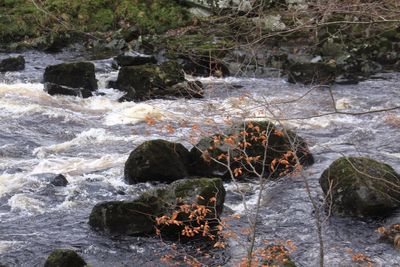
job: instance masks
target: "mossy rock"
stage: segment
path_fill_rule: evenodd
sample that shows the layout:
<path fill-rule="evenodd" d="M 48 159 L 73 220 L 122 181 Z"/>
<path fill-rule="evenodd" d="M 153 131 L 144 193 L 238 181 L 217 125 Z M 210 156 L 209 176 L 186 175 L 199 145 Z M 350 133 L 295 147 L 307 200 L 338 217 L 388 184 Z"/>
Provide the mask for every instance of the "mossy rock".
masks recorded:
<path fill-rule="evenodd" d="M 400 195 L 399 191 L 400 183 L 400 177 L 391 166 L 366 157 L 341 157 L 333 162 L 322 174 L 320 179 L 320 183 L 324 193 L 330 201 L 328 204 L 334 214 L 345 215 L 349 215 L 361 217 L 372 216 L 381 216 L 389 214 L 400 205 Z"/>
<path fill-rule="evenodd" d="M 44 265 L 44 267 L 81 267 L 86 266 L 86 263 L 75 251 L 66 249 L 56 249 L 49 255 Z"/>
<path fill-rule="evenodd" d="M 17 71 L 24 70 L 25 66 L 25 60 L 23 56 L 19 56 L 17 57 L 12 57 L 4 59 L 0 61 L 0 72 L 15 71 Z"/>
<path fill-rule="evenodd" d="M 89 62 L 85 62 L 80 62 L 64 63 L 56 65 L 53 65 L 46 67 L 43 78 L 45 83 L 48 82 L 66 86 L 74 88 L 84 88 L 90 91 L 94 91 L 98 89 L 97 82 L 95 75 L 95 67 L 93 63 Z"/>
<path fill-rule="evenodd" d="M 196 175 L 229 177 L 229 173 L 226 167 L 214 161 L 217 160 L 224 164 L 228 163 L 226 157 L 220 157 L 221 154 L 230 155 L 230 167 L 232 170 L 238 167 L 242 167 L 242 174 L 237 177 L 252 177 L 256 176 L 254 171 L 251 171 L 253 166 L 257 173 L 264 173 L 264 177 L 276 178 L 286 170 L 291 171 L 295 166 L 295 160 L 294 156 L 295 153 L 302 165 L 311 165 L 314 161 L 312 156 L 305 141 L 292 131 L 288 130 L 283 131 L 278 129 L 274 124 L 268 121 L 247 121 L 244 123 L 236 124 L 221 134 L 217 134 L 201 139 L 199 143 L 191 149 L 190 154 L 191 159 L 190 164 L 190 173 Z M 278 164 L 274 165 L 272 170 L 271 163 L 275 160 L 281 159 L 289 152 L 293 152 L 293 155 L 287 158 L 289 165 Z M 237 147 L 238 142 L 244 143 L 245 139 L 248 145 L 245 149 Z M 250 157 L 259 159 L 252 161 L 252 167 L 248 164 L 246 158 Z M 225 138 L 231 139 L 231 141 L 225 141 Z M 229 143 L 233 141 L 234 145 Z"/>
<path fill-rule="evenodd" d="M 75 62 L 71 63 L 64 63 L 56 65 L 49 66 L 45 68 L 44 77 L 45 89 L 49 94 L 54 95 L 58 94 L 78 96 L 87 97 L 91 96 L 93 91 L 98 90 L 97 81 L 95 77 L 95 68 L 93 63 L 89 62 Z"/>
<path fill-rule="evenodd" d="M 177 84 L 184 81 L 184 75 L 180 66 L 178 63 L 171 61 L 167 61 L 160 65 L 150 64 L 146 64 L 138 66 L 134 66 L 122 67 L 119 72 L 116 84 L 117 88 L 127 93 L 124 99 L 127 100 L 142 100 L 154 98 L 164 97 L 169 94 L 168 88 L 173 85 Z"/>
<path fill-rule="evenodd" d="M 188 176 L 187 168 L 189 152 L 184 146 L 178 143 L 174 143 L 158 139 L 156 140 L 146 141 L 133 150 L 125 164 L 124 175 L 126 181 L 130 184 L 141 182 L 171 182 Z"/>
<path fill-rule="evenodd" d="M 156 225 L 156 218 L 164 215 L 170 217 L 175 212 L 180 209 L 181 205 L 187 204 L 191 206 L 192 204 L 203 205 L 209 208 L 210 211 L 205 218 L 211 222 L 218 218 L 222 211 L 225 195 L 225 190 L 221 179 L 214 178 L 214 179 L 203 178 L 199 179 L 185 179 L 176 181 L 163 188 L 146 191 L 135 200 L 131 201 L 116 201 L 100 203 L 95 206 L 92 211 L 89 218 L 89 223 L 94 229 L 113 234 L 140 235 L 145 234 L 154 234 L 157 226 L 163 235 L 163 236 L 174 239 L 181 239 L 181 231 L 185 225 L 192 225 L 196 223 L 189 219 L 187 213 L 180 213 L 176 219 L 184 222 L 184 225 Z M 215 201 L 211 200 L 215 197 Z"/>

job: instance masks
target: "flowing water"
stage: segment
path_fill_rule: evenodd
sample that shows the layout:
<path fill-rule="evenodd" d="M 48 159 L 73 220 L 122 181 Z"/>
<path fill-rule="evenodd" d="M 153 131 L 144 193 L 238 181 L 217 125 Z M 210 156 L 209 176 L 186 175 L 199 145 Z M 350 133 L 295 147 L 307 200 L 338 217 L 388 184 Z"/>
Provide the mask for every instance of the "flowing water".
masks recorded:
<path fill-rule="evenodd" d="M 123 179 L 124 162 L 131 151 L 145 140 L 160 138 L 180 142 L 190 149 L 190 142 L 197 138 L 192 125 L 210 129 L 223 124 L 229 119 L 239 117 L 264 117 L 281 120 L 284 125 L 296 129 L 308 142 L 317 163 L 304 171 L 304 176 L 308 179 L 313 197 L 321 203 L 323 198 L 318 180 L 323 170 L 333 161 L 342 155 L 369 156 L 392 165 L 400 173 L 400 110 L 356 115 L 333 113 L 332 95 L 335 100 L 337 111 L 353 113 L 391 108 L 400 104 L 400 73 L 387 73 L 355 85 L 336 85 L 331 88 L 332 97 L 328 87 L 314 87 L 289 84 L 279 77 L 256 79 L 248 78 L 200 79 L 207 86 L 206 97 L 202 99 L 152 100 L 139 103 L 117 101 L 122 94 L 119 90 L 105 89 L 105 81 L 116 77 L 117 73 L 110 68 L 110 60 L 95 61 L 100 94 L 87 99 L 65 96 L 51 96 L 44 92 L 41 80 L 45 66 L 83 57 L 79 53 L 68 52 L 52 55 L 36 52 L 24 53 L 27 63 L 26 71 L 0 74 L 0 262 L 9 266 L 42 266 L 48 254 L 55 248 L 71 248 L 78 251 L 92 266 L 163 266 L 159 259 L 169 249 L 157 239 L 149 237 L 133 237 L 113 238 L 92 231 L 87 223 L 91 208 L 100 201 L 130 199 L 152 186 L 148 184 L 126 185 Z M 258 231 L 259 240 L 292 240 L 297 247 L 291 256 L 299 266 L 317 266 L 319 247 L 313 218 L 314 214 L 301 177 L 285 177 L 279 181 L 269 183 L 264 194 Z M 391 245 L 380 240 L 376 229 L 380 226 L 399 221 L 400 215 L 396 214 L 384 220 L 357 220 L 346 218 L 331 217 L 323 223 L 326 266 L 357 266 L 351 259 L 352 253 L 362 253 L 370 257 L 375 266 L 400 266 L 400 255 Z M 242 202 L 233 184 L 227 183 L 226 209 L 240 214 L 244 213 Z M 232 266 L 243 256 L 239 241 L 231 243 L 224 258 L 211 263 Z M 242 186 L 246 191 L 250 208 L 254 207 L 257 185 L 245 182 Z M 58 173 L 65 174 L 70 184 L 66 187 L 54 187 L 48 182 Z M 246 221 L 243 217 L 231 227 L 245 226 Z M 149 118 L 156 123 L 149 127 Z"/>

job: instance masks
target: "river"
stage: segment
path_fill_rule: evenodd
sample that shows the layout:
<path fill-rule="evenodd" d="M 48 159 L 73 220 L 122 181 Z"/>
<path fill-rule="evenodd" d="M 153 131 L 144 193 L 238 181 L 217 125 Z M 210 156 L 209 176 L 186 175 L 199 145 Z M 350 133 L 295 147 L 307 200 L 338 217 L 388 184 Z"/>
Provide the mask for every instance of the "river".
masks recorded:
<path fill-rule="evenodd" d="M 180 142 L 189 148 L 191 139 L 198 137 L 193 134 L 193 125 L 210 128 L 222 125 L 228 118 L 245 117 L 264 117 L 281 120 L 284 125 L 297 130 L 308 142 L 316 162 L 302 173 L 309 181 L 313 197 L 321 203 L 323 196 L 318 181 L 322 171 L 341 155 L 368 156 L 387 163 L 400 173 L 400 110 L 355 115 L 347 114 L 391 108 L 400 104 L 400 73 L 383 73 L 356 85 L 334 85 L 331 90 L 339 114 L 335 113 L 329 88 L 290 84 L 277 75 L 267 78 L 200 78 L 206 86 L 205 99 L 150 100 L 138 103 L 117 101 L 123 94 L 117 90 L 105 88 L 106 80 L 117 77 L 117 72 L 110 67 L 111 60 L 94 61 L 101 94 L 85 99 L 68 96 L 51 96 L 43 91 L 42 76 L 46 65 L 85 58 L 75 51 L 49 55 L 39 52 L 25 52 L 26 70 L 19 72 L 0 74 L 0 262 L 9 266 L 43 266 L 47 256 L 54 248 L 73 248 L 93 266 L 164 266 L 159 257 L 169 249 L 156 238 L 148 237 L 112 238 L 92 231 L 87 223 L 91 208 L 100 201 L 131 199 L 151 184 L 127 185 L 123 179 L 123 166 L 130 152 L 143 141 L 159 138 Z M 313 208 L 307 196 L 302 177 L 285 177 L 278 181 L 269 183 L 263 199 L 258 233 L 259 240 L 292 240 L 297 247 L 291 256 L 298 266 L 317 266 L 319 249 L 313 216 Z M 352 254 L 362 253 L 371 258 L 375 266 L 400 266 L 400 254 L 389 244 L 381 241 L 376 229 L 380 226 L 400 221 L 399 213 L 383 220 L 358 220 L 350 218 L 329 217 L 323 224 L 326 266 L 358 266 L 351 259 Z M 240 215 L 244 212 L 241 200 L 232 183 L 226 183 L 227 193 L 226 206 Z M 232 267 L 240 258 L 241 247 L 233 241 L 226 253 L 226 257 L 213 263 Z M 50 178 L 59 173 L 65 174 L 69 182 L 68 186 L 59 188 L 49 185 Z M 256 184 L 244 182 L 250 208 L 255 202 Z M 241 219 L 233 227 L 245 224 L 245 219 Z M 153 126 L 148 125 L 149 117 L 157 123 Z M 0 59 L 14 54 L 0 54 Z"/>

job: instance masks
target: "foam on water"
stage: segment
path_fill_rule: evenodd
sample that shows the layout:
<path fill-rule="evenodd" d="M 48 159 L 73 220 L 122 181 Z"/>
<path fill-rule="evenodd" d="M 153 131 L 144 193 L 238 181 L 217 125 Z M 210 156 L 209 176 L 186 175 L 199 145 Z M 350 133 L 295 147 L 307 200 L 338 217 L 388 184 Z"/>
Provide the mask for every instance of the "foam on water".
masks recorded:
<path fill-rule="evenodd" d="M 27 215 L 40 214 L 45 212 L 46 211 L 45 207 L 45 203 L 39 200 L 25 194 L 21 193 L 22 194 L 16 194 L 11 197 L 8 201 L 8 205 L 11 207 L 11 211 L 22 212 Z"/>
<path fill-rule="evenodd" d="M 63 152 L 75 147 L 83 145 L 100 145 L 107 142 L 114 141 L 123 141 L 129 143 L 138 138 L 134 135 L 128 136 L 115 136 L 108 132 L 104 129 L 100 128 L 92 128 L 79 134 L 76 137 L 69 141 L 65 142 L 44 147 L 39 147 L 33 150 L 33 154 L 39 158 L 43 158 L 51 154 Z"/>
<path fill-rule="evenodd" d="M 148 104 L 142 103 L 123 103 L 116 109 L 111 112 L 112 113 L 107 114 L 104 120 L 104 124 L 109 126 L 113 125 L 122 124 L 133 124 L 145 121 L 148 117 L 157 120 L 164 120 L 167 116 L 162 110 Z"/>
<path fill-rule="evenodd" d="M 0 254 L 5 253 L 10 250 L 15 249 L 19 247 L 21 247 L 26 243 L 24 242 L 16 241 L 12 241 L 0 240 Z"/>
<path fill-rule="evenodd" d="M 126 160 L 128 155 L 110 154 L 103 156 L 99 158 L 88 158 L 72 157 L 74 158 L 66 157 L 61 157 L 45 159 L 41 160 L 38 164 L 32 171 L 32 174 L 49 173 L 60 173 L 72 175 L 81 175 L 87 173 L 103 170 L 116 166 L 122 166 Z"/>
<path fill-rule="evenodd" d="M 12 174 L 2 173 L 4 174 L 0 174 L 0 197 L 8 193 L 14 192 L 19 190 L 20 189 L 33 190 L 41 187 L 42 183 L 34 177 L 30 177 L 28 173 L 20 173 Z"/>

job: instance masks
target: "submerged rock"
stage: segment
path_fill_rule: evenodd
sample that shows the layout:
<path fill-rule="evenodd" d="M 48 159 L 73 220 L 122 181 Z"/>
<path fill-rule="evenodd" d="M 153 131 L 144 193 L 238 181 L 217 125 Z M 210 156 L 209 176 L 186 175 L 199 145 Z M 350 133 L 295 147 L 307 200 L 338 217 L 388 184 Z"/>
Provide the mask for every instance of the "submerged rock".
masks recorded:
<path fill-rule="evenodd" d="M 51 182 L 52 185 L 57 186 L 64 186 L 64 187 L 68 185 L 69 182 L 68 181 L 64 175 L 60 174 L 58 174 Z"/>
<path fill-rule="evenodd" d="M 320 182 L 323 191 L 329 201 L 330 208 L 333 214 L 359 216 L 359 217 L 372 216 L 382 216 L 390 214 L 394 209 L 399 207 L 400 201 L 400 177 L 391 166 L 368 158 L 360 157 L 343 157 L 334 161 L 321 175 Z"/>
<path fill-rule="evenodd" d="M 290 130 L 283 131 L 278 129 L 273 123 L 266 121 L 249 121 L 244 124 L 239 124 L 235 125 L 223 133 L 203 138 L 190 152 L 190 174 L 210 177 L 215 176 L 230 176 L 227 167 L 214 161 L 217 160 L 224 164 L 228 164 L 227 158 L 229 154 L 229 166 L 232 171 L 236 168 L 242 167 L 241 172 L 236 176 L 241 177 L 255 177 L 255 172 L 262 173 L 263 171 L 263 176 L 273 178 L 293 170 L 297 165 L 295 154 L 301 165 L 309 165 L 313 164 L 313 158 L 305 141 Z M 246 147 L 244 148 L 245 136 L 246 138 Z M 255 168 L 253 172 L 252 167 Z"/>
<path fill-rule="evenodd" d="M 93 63 L 89 62 L 75 62 L 71 63 L 64 63 L 56 65 L 48 66 L 45 71 L 44 76 L 45 89 L 49 94 L 54 95 L 56 94 L 71 95 L 86 97 L 91 96 L 93 91 L 98 89 L 97 82 L 95 76 L 95 68 Z"/>
<path fill-rule="evenodd" d="M 187 149 L 182 145 L 178 143 L 174 143 L 159 139 L 144 142 L 132 151 L 128 159 L 125 164 L 124 175 L 126 181 L 130 184 L 141 182 L 153 182 L 157 181 L 170 183 L 171 182 L 188 176 L 187 168 L 189 153 Z"/>
<path fill-rule="evenodd" d="M 157 226 L 162 234 L 170 238 L 177 239 L 181 238 L 181 231 L 185 225 L 194 225 L 198 222 L 188 218 L 188 213 L 183 211 L 182 207 L 187 204 L 189 209 L 195 205 L 201 205 L 208 208 L 209 211 L 203 220 L 207 220 L 210 225 L 217 219 L 222 212 L 225 195 L 225 191 L 222 180 L 217 178 L 212 179 L 204 178 L 200 179 L 185 179 L 174 182 L 163 188 L 146 191 L 135 200 L 131 201 L 115 201 L 100 203 L 95 206 L 92 211 L 89 218 L 89 223 L 94 229 L 103 231 L 113 234 L 124 234 L 131 235 L 154 234 Z M 183 222 L 183 224 L 157 225 L 156 218 L 158 217 L 171 218 L 175 212 L 175 219 Z"/>
<path fill-rule="evenodd" d="M 184 81 L 184 75 L 181 68 L 178 63 L 171 61 L 159 65 L 151 64 L 146 64 L 138 66 L 132 66 L 122 67 L 119 72 L 116 84 L 117 88 L 127 93 L 124 99 L 129 100 L 142 100 L 167 96 L 171 93 L 168 89 L 174 85 Z"/>
<path fill-rule="evenodd" d="M 4 59 L 0 61 L 0 72 L 14 71 L 18 71 L 26 69 L 25 68 L 25 60 L 23 56 L 19 56 L 17 57 L 12 57 Z"/>
<path fill-rule="evenodd" d="M 75 251 L 67 249 L 56 249 L 49 255 L 44 265 L 44 267 L 81 267 L 86 266 L 86 263 Z"/>

